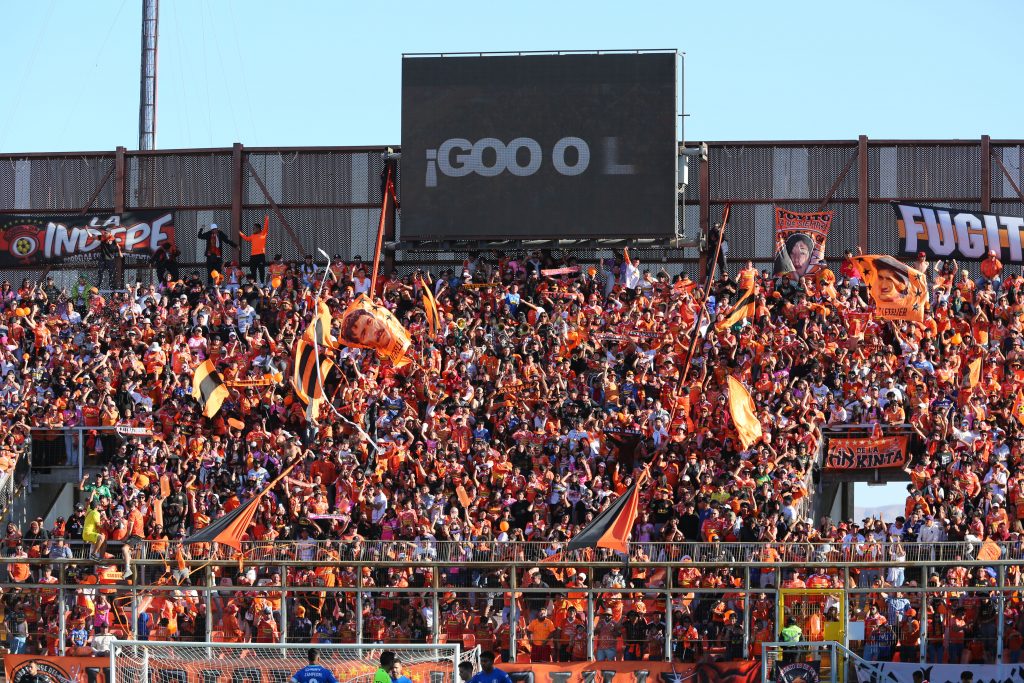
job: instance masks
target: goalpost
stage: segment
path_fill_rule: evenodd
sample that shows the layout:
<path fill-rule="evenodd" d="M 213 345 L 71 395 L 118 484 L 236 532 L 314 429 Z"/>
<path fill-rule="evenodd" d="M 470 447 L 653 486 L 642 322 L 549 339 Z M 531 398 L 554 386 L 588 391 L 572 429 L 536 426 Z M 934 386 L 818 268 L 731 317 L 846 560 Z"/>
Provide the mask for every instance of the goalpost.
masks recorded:
<path fill-rule="evenodd" d="M 479 670 L 479 647 L 464 652 L 460 644 L 285 644 L 206 642 L 190 643 L 116 640 L 111 648 L 108 683 L 288 683 L 295 672 L 308 664 L 307 653 L 311 648 L 320 651 L 319 664 L 331 670 L 340 683 L 369 683 L 378 665 L 380 653 L 390 649 L 403 664 L 403 673 L 415 683 L 458 683 L 458 664 L 468 661 L 474 665 L 474 672 Z"/>

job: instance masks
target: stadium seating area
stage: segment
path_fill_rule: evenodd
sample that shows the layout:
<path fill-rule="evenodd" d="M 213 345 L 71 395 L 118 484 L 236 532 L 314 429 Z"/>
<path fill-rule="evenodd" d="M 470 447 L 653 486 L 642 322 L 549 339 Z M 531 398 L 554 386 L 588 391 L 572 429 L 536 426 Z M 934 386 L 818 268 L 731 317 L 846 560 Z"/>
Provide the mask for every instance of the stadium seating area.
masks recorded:
<path fill-rule="evenodd" d="M 742 559 L 766 563 L 749 577 L 755 587 L 867 588 L 848 607 L 868 623 L 862 646 L 867 658 L 917 657 L 922 617 L 899 588 L 947 585 L 949 597 L 928 602 L 929 655 L 941 661 L 993 661 L 997 636 L 1018 656 L 1024 640 L 1020 601 L 990 597 L 996 573 L 962 567 L 989 540 L 1014 548 L 1024 530 L 1021 407 L 1024 348 L 1020 317 L 1024 278 L 1002 274 L 975 282 L 948 265 L 926 264 L 934 311 L 924 324 L 873 320 L 854 267 L 845 263 L 833 282 L 812 278 L 782 287 L 748 263 L 738 276 L 760 281 L 755 315 L 742 324 L 722 328 L 737 293 L 737 278 L 716 279 L 708 305 L 712 327 L 687 358 L 702 291 L 693 282 L 625 258 L 551 275 L 543 271 L 576 266 L 539 253 L 475 259 L 429 278 L 440 307 L 441 331 L 429 334 L 417 276 L 382 278 L 382 299 L 413 336 L 412 365 L 396 370 L 365 349 L 343 348 L 324 386 L 335 408 L 363 428 L 379 447 L 327 410 L 311 424 L 288 382 L 292 344 L 312 318 L 319 281 L 334 314 L 370 285 L 363 263 L 336 263 L 330 277 L 318 267 L 274 264 L 275 284 L 255 283 L 231 267 L 217 287 L 196 278 L 101 294 L 86 280 L 63 292 L 51 281 L 0 289 L 0 419 L 0 468 L 11 467 L 28 435 L 53 441 L 64 464 L 103 469 L 82 481 L 80 503 L 52 524 L 9 525 L 3 538 L 8 583 L 56 583 L 56 572 L 23 558 L 86 558 L 97 532 L 109 539 L 98 562 L 82 562 L 68 578 L 85 585 L 65 607 L 69 652 L 100 650 L 103 636 L 126 631 L 124 598 L 96 586 L 126 581 L 123 545 L 148 558 L 167 557 L 166 589 L 137 605 L 136 633 L 151 639 L 203 640 L 208 627 L 221 640 L 348 642 L 381 642 L 429 642 L 436 628 L 445 640 L 485 646 L 538 661 L 587 658 L 587 598 L 572 589 L 605 588 L 594 601 L 594 653 L 598 659 L 664 659 L 667 647 L 680 661 L 756 657 L 761 642 L 774 638 L 775 600 L 765 594 L 743 597 L 743 569 L 699 566 L 710 543 L 745 549 Z M 912 428 L 906 512 L 893 520 L 810 519 L 817 456 L 825 425 L 874 424 Z M 306 565 L 270 566 L 251 554 L 240 568 L 216 567 L 219 584 L 253 588 L 215 594 L 210 614 L 192 584 L 190 558 L 212 550 L 181 546 L 180 540 L 236 507 L 299 455 L 303 462 L 263 500 L 246 540 Z M 633 481 L 648 464 L 628 569 L 547 568 L 543 564 Z M 14 652 L 56 652 L 59 647 L 56 591 L 27 588 L 3 593 L 9 644 Z M 235 390 L 214 419 L 205 419 L 191 392 L 193 367 L 210 358 L 228 381 L 283 375 L 281 382 Z M 750 449 L 740 445 L 723 390 L 729 374 L 749 386 L 765 436 Z M 843 572 L 778 570 L 769 564 L 803 551 L 818 562 L 877 556 L 879 567 Z M 406 560 L 409 566 L 362 567 L 364 595 L 309 591 L 283 603 L 274 586 L 353 587 L 355 560 Z M 926 548 L 935 573 L 927 577 L 884 566 L 885 560 L 919 556 Z M 824 600 L 803 631 L 820 637 L 834 618 Z M 512 570 L 459 567 L 476 553 L 511 563 Z M 672 585 L 705 589 L 667 602 L 647 591 Z M 386 588 L 447 588 L 436 605 L 423 595 Z M 414 560 L 437 559 L 443 548 L 448 569 L 431 569 Z M 162 572 L 135 567 L 135 579 L 155 581 Z M 650 569 L 643 561 L 678 561 L 678 569 Z M 519 594 L 511 610 L 513 585 L 552 589 Z M 999 579 L 1024 584 L 1018 566 Z M 997 610 L 1007 619 L 1003 634 L 994 630 Z M 749 614 L 749 648 L 744 648 L 744 614 Z M 968 370 L 980 358 L 980 378 Z"/>

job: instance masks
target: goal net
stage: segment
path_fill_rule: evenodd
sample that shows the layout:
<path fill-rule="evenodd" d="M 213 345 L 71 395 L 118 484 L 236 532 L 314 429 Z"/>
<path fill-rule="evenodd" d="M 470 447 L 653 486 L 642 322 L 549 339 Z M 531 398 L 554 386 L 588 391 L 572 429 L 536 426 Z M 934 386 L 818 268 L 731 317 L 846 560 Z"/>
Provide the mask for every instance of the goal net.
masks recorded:
<path fill-rule="evenodd" d="M 377 668 L 381 651 L 391 650 L 402 665 L 402 673 L 416 683 L 458 683 L 458 664 L 466 660 L 474 665 L 474 671 L 479 671 L 479 648 L 465 651 L 457 644 L 421 645 L 290 644 L 236 643 L 213 642 L 205 643 L 185 643 L 117 640 L 111 649 L 110 670 L 106 683 L 289 683 L 293 675 L 308 663 L 307 654 L 311 648 L 320 652 L 319 663 L 330 670 L 340 683 L 370 683 Z"/>

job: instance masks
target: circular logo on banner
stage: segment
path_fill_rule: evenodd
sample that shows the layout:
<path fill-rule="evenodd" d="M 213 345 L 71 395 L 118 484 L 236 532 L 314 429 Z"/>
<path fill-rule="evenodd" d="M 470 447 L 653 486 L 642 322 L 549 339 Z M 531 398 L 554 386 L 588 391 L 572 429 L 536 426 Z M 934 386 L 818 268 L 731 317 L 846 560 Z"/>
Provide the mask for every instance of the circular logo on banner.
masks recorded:
<path fill-rule="evenodd" d="M 30 258 L 39 248 L 38 230 L 35 226 L 25 225 L 21 225 L 7 231 L 7 238 L 9 246 L 9 252 L 15 258 L 24 260 Z"/>
<path fill-rule="evenodd" d="M 785 665 L 779 670 L 777 678 L 778 683 L 819 683 L 819 671 L 817 662 L 799 662 Z"/>
<path fill-rule="evenodd" d="M 14 669 L 9 683 L 21 683 L 25 677 L 31 674 L 30 668 L 34 664 L 36 667 L 36 674 L 42 677 L 49 683 L 66 683 L 72 679 L 66 671 L 51 660 L 39 658 L 26 660 L 17 665 Z"/>

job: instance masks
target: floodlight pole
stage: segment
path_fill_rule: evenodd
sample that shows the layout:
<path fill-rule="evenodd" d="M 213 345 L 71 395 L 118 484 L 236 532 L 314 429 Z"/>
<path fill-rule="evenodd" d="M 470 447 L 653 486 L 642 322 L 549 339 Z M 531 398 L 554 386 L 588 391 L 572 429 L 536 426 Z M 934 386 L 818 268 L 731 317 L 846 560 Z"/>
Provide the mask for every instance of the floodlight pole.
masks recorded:
<path fill-rule="evenodd" d="M 142 30 L 139 121 L 139 150 L 154 150 L 156 145 L 156 108 L 157 86 L 157 56 L 158 34 L 159 0 L 142 0 Z"/>

